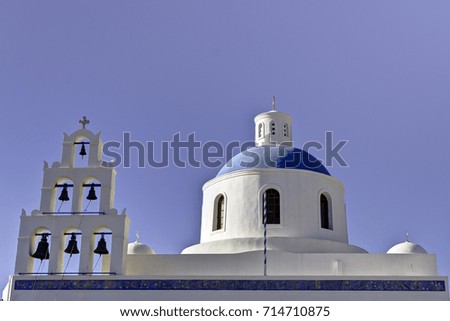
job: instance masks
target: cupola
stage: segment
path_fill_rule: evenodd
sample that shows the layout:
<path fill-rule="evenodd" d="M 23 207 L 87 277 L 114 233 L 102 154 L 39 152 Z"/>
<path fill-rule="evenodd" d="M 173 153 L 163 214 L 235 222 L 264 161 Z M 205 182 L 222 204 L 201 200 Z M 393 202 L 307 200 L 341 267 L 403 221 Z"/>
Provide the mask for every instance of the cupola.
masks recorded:
<path fill-rule="evenodd" d="M 255 146 L 278 145 L 292 146 L 292 118 L 290 115 L 280 112 L 275 109 L 275 96 L 272 99 L 272 110 L 270 111 L 259 114 L 254 118 L 255 126 Z"/>

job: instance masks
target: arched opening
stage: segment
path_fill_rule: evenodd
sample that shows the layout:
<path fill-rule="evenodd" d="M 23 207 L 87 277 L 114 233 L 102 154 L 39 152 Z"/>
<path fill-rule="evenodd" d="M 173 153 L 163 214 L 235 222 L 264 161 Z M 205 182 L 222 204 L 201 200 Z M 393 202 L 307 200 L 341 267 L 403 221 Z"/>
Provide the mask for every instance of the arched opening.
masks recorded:
<path fill-rule="evenodd" d="M 32 273 L 39 274 L 43 274 L 47 273 L 48 269 L 48 264 L 50 257 L 51 233 L 47 228 L 38 228 L 31 236 L 30 252 L 30 256 L 33 258 L 32 262 L 33 266 L 32 269 Z"/>
<path fill-rule="evenodd" d="M 90 147 L 90 140 L 85 137 L 77 137 L 74 142 L 73 145 L 73 162 L 74 167 L 78 168 L 83 167 L 88 167 L 88 163 Z"/>
<path fill-rule="evenodd" d="M 220 194 L 216 199 L 215 203 L 214 216 L 213 227 L 213 231 L 220 230 L 224 229 L 225 209 L 225 198 L 223 194 Z"/>
<path fill-rule="evenodd" d="M 281 224 L 280 213 L 280 193 L 275 189 L 271 188 L 271 189 L 266 190 L 263 196 L 263 223 L 266 219 L 266 224 Z"/>
<path fill-rule="evenodd" d="M 76 228 L 68 228 L 64 234 L 64 243 L 63 270 L 62 272 L 66 274 L 75 274 L 79 273 L 80 255 L 82 235 L 81 231 Z"/>
<path fill-rule="evenodd" d="M 93 266 L 91 270 L 93 274 L 110 273 L 110 261 L 112 250 L 112 233 L 110 229 L 104 228 L 98 228 L 94 233 L 94 243 L 93 247 L 94 257 Z"/>
<path fill-rule="evenodd" d="M 93 178 L 88 178 L 90 179 L 86 179 L 82 185 L 82 191 L 81 208 L 83 212 L 90 213 L 99 213 L 100 209 L 101 185 L 99 181 Z"/>
<path fill-rule="evenodd" d="M 72 211 L 73 192 L 73 188 L 74 184 L 69 178 L 60 178 L 55 185 L 54 191 L 53 192 L 52 203 L 51 207 L 53 212 L 59 213 L 70 212 Z"/>
<path fill-rule="evenodd" d="M 321 228 L 325 229 L 332 230 L 332 215 L 331 198 L 327 195 L 323 193 L 320 196 L 320 212 Z"/>
<path fill-rule="evenodd" d="M 284 137 L 289 137 L 289 127 L 287 123 L 284 123 L 283 127 L 283 131 Z"/>
<path fill-rule="evenodd" d="M 258 138 L 262 138 L 264 135 L 264 125 L 263 123 L 259 123 L 258 128 Z"/>

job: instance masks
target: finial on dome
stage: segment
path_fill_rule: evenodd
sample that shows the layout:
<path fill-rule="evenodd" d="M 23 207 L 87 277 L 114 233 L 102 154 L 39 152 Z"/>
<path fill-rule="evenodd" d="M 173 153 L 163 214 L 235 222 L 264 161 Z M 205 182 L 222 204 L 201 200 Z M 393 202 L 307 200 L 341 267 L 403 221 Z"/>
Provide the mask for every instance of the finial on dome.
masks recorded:
<path fill-rule="evenodd" d="M 410 233 L 406 232 L 405 237 L 406 242 L 409 242 L 409 234 Z"/>
<path fill-rule="evenodd" d="M 91 122 L 87 119 L 86 115 L 85 117 L 84 115 L 80 121 L 79 119 L 79 123 L 82 125 L 82 129 L 85 129 L 85 126 Z"/>
<path fill-rule="evenodd" d="M 137 229 L 136 234 L 136 242 L 139 242 L 139 235 L 140 237 L 139 232 Z"/>
<path fill-rule="evenodd" d="M 276 108 L 275 104 L 276 106 L 275 101 L 275 96 L 273 96 L 272 99 L 272 111 L 275 111 L 276 110 L 275 106 Z"/>

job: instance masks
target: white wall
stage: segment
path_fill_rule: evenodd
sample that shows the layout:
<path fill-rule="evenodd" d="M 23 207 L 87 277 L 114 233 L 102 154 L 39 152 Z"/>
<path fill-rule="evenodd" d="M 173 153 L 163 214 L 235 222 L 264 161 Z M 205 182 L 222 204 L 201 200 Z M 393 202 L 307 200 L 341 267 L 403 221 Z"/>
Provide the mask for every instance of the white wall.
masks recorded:
<path fill-rule="evenodd" d="M 35 249 L 36 242 L 40 239 L 34 235 L 39 229 L 43 229 L 51 233 L 51 240 L 49 250 L 50 257 L 47 271 L 42 272 L 56 273 L 64 271 L 63 262 L 65 239 L 64 233 L 69 232 L 73 229 L 78 230 L 82 233 L 81 238 L 80 261 L 79 272 L 91 272 L 95 254 L 93 252 L 96 245 L 94 242 L 95 237 L 93 233 L 105 229 L 112 231 L 112 244 L 108 245 L 111 252 L 110 270 L 120 274 L 124 273 L 125 261 L 125 257 L 127 250 L 128 238 L 129 220 L 126 215 L 68 215 L 64 216 L 52 215 L 44 215 L 36 213 L 30 216 L 22 215 L 21 219 L 15 268 L 15 273 L 28 273 L 32 272 L 34 263 L 38 261 L 30 256 Z"/>
<path fill-rule="evenodd" d="M 203 188 L 203 196 L 201 234 L 200 244 L 221 240 L 231 240 L 237 238 L 259 238 L 263 237 L 262 206 L 263 192 L 268 188 L 275 188 L 280 192 L 281 224 L 277 225 L 267 225 L 269 237 L 304 238 L 324 239 L 348 244 L 346 215 L 345 211 L 344 188 L 338 180 L 330 176 L 305 170 L 267 168 L 242 170 L 220 176 L 206 183 Z M 324 229 L 320 227 L 320 203 L 319 199 L 322 192 L 328 193 L 332 200 L 332 230 Z M 225 198 L 225 221 L 223 230 L 213 231 L 215 200 L 218 194 L 223 194 Z M 248 249 L 242 249 L 231 243 L 227 247 L 226 242 L 221 244 L 221 252 L 242 252 Z M 188 248 L 184 253 L 205 253 L 206 248 L 200 245 Z M 360 249 L 356 252 L 364 251 Z"/>
<path fill-rule="evenodd" d="M 267 267 L 268 275 L 278 275 L 301 276 L 309 275 L 322 276 L 342 275 L 351 276 L 437 276 L 436 256 L 432 254 L 400 254 L 396 255 L 388 254 L 338 253 L 291 253 L 279 251 L 268 251 Z M 263 275 L 263 251 L 257 251 L 237 254 L 224 254 L 148 255 L 127 255 L 126 266 L 127 275 L 158 276 L 198 276 Z"/>

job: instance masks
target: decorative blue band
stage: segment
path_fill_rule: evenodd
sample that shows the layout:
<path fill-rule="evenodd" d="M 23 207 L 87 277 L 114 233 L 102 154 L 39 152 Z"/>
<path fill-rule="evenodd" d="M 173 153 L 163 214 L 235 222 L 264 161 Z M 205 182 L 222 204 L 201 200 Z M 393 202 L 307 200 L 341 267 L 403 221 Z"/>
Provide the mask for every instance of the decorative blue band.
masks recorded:
<path fill-rule="evenodd" d="M 216 291 L 220 290 L 233 291 L 343 291 L 437 291 L 446 291 L 445 281 L 441 280 L 222 280 L 156 280 L 152 279 L 130 280 L 39 280 L 15 280 L 14 290 L 191 290 Z"/>

